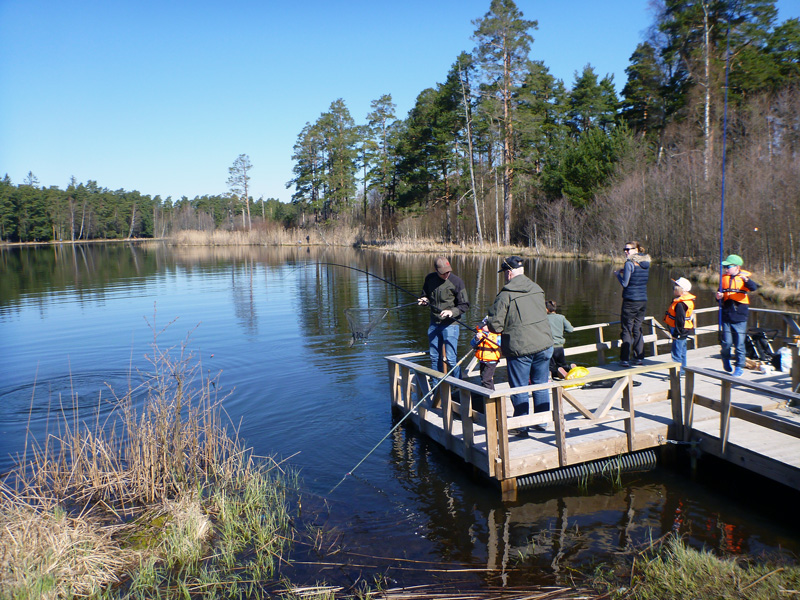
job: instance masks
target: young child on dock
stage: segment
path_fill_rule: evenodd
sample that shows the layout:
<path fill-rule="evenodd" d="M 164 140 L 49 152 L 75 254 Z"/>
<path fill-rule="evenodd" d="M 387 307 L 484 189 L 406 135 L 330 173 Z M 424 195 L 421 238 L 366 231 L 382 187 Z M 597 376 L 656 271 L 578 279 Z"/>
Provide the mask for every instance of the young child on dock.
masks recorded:
<path fill-rule="evenodd" d="M 570 369 L 575 368 L 576 365 L 567 363 L 564 350 L 565 338 L 563 334 L 575 331 L 572 325 L 562 314 L 557 313 L 557 305 L 555 301 L 551 300 L 547 300 L 545 304 L 549 323 L 554 344 L 553 353 L 550 363 L 550 370 L 552 378 L 557 379 L 565 379 Z"/>
<path fill-rule="evenodd" d="M 673 300 L 666 313 L 664 319 L 672 337 L 671 352 L 672 361 L 681 363 L 680 376 L 684 376 L 686 364 L 687 340 L 694 326 L 691 316 L 694 308 L 694 299 L 697 297 L 689 293 L 692 285 L 685 277 L 672 280 L 674 284 L 673 291 Z"/>
<path fill-rule="evenodd" d="M 489 331 L 485 317 L 476 328 L 477 332 L 471 343 L 475 350 L 475 356 L 479 363 L 481 381 L 481 385 L 487 389 L 494 390 L 495 388 L 493 380 L 496 368 L 501 355 L 500 347 L 501 341 L 501 335 Z"/>

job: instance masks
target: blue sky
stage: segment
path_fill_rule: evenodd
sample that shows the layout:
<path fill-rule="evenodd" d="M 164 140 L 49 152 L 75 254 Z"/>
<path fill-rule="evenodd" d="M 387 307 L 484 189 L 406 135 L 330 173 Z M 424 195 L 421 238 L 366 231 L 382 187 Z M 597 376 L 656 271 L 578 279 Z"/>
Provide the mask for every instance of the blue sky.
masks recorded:
<path fill-rule="evenodd" d="M 338 98 L 343 98 L 357 124 L 364 122 L 371 101 L 388 92 L 396 103 L 398 117 L 405 117 L 420 91 L 442 81 L 459 52 L 473 50 L 474 20 L 485 15 L 491 0 L 283 0 L 193 0 L 0 0 L 0 176 L 6 173 L 19 185 L 31 170 L 43 186 L 66 187 L 72 175 L 80 182 L 95 180 L 101 186 L 176 198 L 227 192 L 228 169 L 240 153 L 251 157 L 252 195 L 289 201 L 293 145 L 306 122 L 312 122 Z M 624 85 L 627 60 L 654 20 L 647 0 L 516 0 L 526 19 L 539 20 L 530 58 L 543 61 L 570 88 L 576 72 L 589 62 L 600 76 L 613 73 L 618 90 Z M 779 0 L 779 20 L 800 16 L 800 0 Z"/>

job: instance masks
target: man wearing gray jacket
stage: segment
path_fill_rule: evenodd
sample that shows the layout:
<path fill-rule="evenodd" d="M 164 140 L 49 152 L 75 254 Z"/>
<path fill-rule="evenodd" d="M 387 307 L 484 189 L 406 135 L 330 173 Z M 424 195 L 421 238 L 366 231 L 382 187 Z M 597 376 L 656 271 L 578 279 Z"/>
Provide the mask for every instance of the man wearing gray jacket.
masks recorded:
<path fill-rule="evenodd" d="M 502 354 L 507 360 L 508 377 L 511 388 L 547 382 L 549 378 L 549 364 L 553 351 L 553 341 L 545 304 L 545 294 L 540 286 L 524 275 L 523 260 L 517 256 L 511 256 L 504 259 L 500 271 L 505 274 L 506 283 L 497 296 L 488 313 L 488 326 L 493 333 L 501 333 Z M 528 392 L 510 396 L 514 407 L 514 417 L 529 414 Z M 545 412 L 550 409 L 548 389 L 533 392 L 534 413 Z"/>

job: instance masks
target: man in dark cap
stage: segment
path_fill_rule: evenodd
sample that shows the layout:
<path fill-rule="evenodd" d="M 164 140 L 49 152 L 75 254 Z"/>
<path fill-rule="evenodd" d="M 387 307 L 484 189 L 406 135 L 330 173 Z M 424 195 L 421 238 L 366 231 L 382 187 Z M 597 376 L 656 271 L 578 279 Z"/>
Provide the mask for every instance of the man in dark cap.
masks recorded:
<path fill-rule="evenodd" d="M 502 334 L 501 340 L 502 354 L 507 360 L 508 377 L 511 388 L 547 382 L 549 378 L 549 365 L 553 350 L 553 340 L 547 314 L 544 292 L 540 286 L 524 275 L 523 261 L 518 255 L 504 258 L 499 272 L 504 272 L 506 282 L 488 312 L 488 325 L 491 331 Z M 528 393 L 511 395 L 515 416 L 530 414 Z M 533 392 L 534 413 L 550 411 L 548 389 Z"/>
<path fill-rule="evenodd" d="M 418 300 L 419 305 L 431 306 L 431 316 L 428 330 L 429 348 L 432 368 L 441 372 L 447 372 L 458 362 L 457 349 L 459 326 L 456 320 L 469 309 L 468 297 L 464 283 L 461 278 L 453 274 L 449 260 L 442 255 L 434 260 L 435 271 L 427 275 L 424 281 L 422 295 Z M 456 368 L 452 376 L 460 378 L 460 368 Z"/>

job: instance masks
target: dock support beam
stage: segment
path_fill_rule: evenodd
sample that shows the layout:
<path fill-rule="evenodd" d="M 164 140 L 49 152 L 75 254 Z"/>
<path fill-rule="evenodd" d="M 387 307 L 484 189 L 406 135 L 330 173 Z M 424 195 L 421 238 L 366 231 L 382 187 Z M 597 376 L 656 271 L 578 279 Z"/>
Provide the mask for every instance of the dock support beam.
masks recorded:
<path fill-rule="evenodd" d="M 517 493 L 518 489 L 517 482 L 516 478 L 512 477 L 513 478 L 504 479 L 500 481 L 502 494 L 502 500 L 508 502 L 515 502 L 517 499 Z"/>

